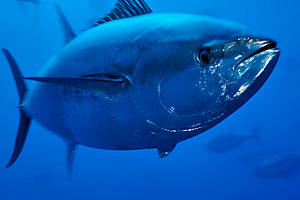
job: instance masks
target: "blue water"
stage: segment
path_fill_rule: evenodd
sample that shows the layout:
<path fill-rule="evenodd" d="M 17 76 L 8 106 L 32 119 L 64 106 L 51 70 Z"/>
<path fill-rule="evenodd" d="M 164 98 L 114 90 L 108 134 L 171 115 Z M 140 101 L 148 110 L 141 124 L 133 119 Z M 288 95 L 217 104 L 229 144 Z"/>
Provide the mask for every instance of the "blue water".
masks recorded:
<path fill-rule="evenodd" d="M 31 127 L 28 138 L 20 158 L 12 168 L 6 170 L 4 167 L 11 154 L 19 121 L 19 114 L 16 108 L 18 101 L 17 91 L 7 63 L 3 56 L 0 56 L 1 71 L 0 76 L 0 192 L 0 200 L 71 199 L 152 199 L 201 199 L 205 200 L 224 199 L 236 200 L 249 199 L 296 200 L 300 199 L 299 186 L 300 176 L 269 179 L 258 178 L 252 175 L 256 164 L 241 164 L 236 160 L 242 153 L 255 152 L 258 157 L 299 150 L 300 134 L 299 130 L 300 96 L 299 82 L 300 66 L 299 49 L 300 43 L 299 2 L 295 0 L 253 0 L 249 1 L 231 0 L 224 1 L 216 0 L 205 1 L 195 0 L 148 0 L 148 4 L 157 12 L 184 12 L 210 15 L 236 21 L 274 38 L 278 42 L 282 53 L 276 69 L 262 89 L 245 105 L 222 123 L 202 135 L 181 143 L 167 159 L 160 160 L 155 150 L 130 151 L 109 151 L 93 149 L 81 146 L 76 156 L 72 183 L 67 180 L 65 168 L 65 145 L 63 141 L 35 122 Z M 12 51 L 25 75 L 36 75 L 41 69 L 48 59 L 62 48 L 63 40 L 59 24 L 51 1 L 44 0 L 40 5 L 2 0 L 0 6 L 0 47 L 5 47 Z M 57 0 L 76 31 L 81 32 L 87 27 L 91 19 L 102 16 L 112 8 L 115 0 L 95 0 L 85 1 Z M 249 142 L 231 152 L 222 154 L 211 153 L 204 148 L 205 144 L 217 134 L 226 132 L 250 132 L 254 126 L 260 126 L 260 143 Z"/>

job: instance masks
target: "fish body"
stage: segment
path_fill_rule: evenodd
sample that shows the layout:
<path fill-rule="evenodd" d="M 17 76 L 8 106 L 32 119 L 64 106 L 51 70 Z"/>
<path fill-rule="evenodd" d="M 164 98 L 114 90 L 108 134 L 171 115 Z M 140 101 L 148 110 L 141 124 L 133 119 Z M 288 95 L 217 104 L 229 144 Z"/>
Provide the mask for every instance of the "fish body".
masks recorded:
<path fill-rule="evenodd" d="M 50 130 L 65 139 L 70 145 L 68 158 L 72 158 L 72 154 L 75 145 L 79 144 L 96 148 L 116 150 L 129 150 L 157 148 L 161 157 L 168 155 L 174 148 L 177 143 L 200 134 L 220 122 L 235 111 L 254 95 L 267 79 L 273 70 L 279 57 L 279 52 L 275 42 L 250 32 L 242 26 L 225 20 L 189 14 L 154 14 L 143 0 L 119 0 L 112 12 L 97 22 L 96 26 L 76 37 L 70 28 L 60 10 L 58 9 L 68 44 L 49 61 L 38 76 L 30 77 L 22 77 L 10 53 L 6 49 L 4 52 L 9 61 L 19 88 L 20 100 L 20 108 L 27 130 L 30 119 L 35 119 Z M 19 131 L 20 141 L 16 143 L 12 164 L 19 153 L 26 137 L 27 131 Z M 33 81 L 33 87 L 27 90 L 24 80 Z"/>
<path fill-rule="evenodd" d="M 290 153 L 289 153 L 277 155 L 273 157 L 262 162 L 254 171 L 254 175 L 258 177 L 265 178 L 287 177 L 290 177 L 296 175 L 300 170 L 300 153 L 294 152 Z"/>
<path fill-rule="evenodd" d="M 169 128 L 165 125 L 161 128 L 159 123 L 169 120 L 161 107 L 158 95 L 159 82 L 165 70 L 174 66 L 168 66 L 165 62 L 173 62 L 177 66 L 175 55 L 168 55 L 163 52 L 181 49 L 186 51 L 189 45 L 184 44 L 198 39 L 200 35 L 214 31 L 215 27 L 222 25 L 210 18 L 198 16 L 181 14 L 151 14 L 132 18 L 125 19 L 101 25 L 81 35 L 69 44 L 45 66 L 45 70 L 39 77 L 78 77 L 101 74 L 118 75 L 126 78 L 129 82 L 119 83 L 110 82 L 104 83 L 97 83 L 89 85 L 79 83 L 75 86 L 44 83 L 36 83 L 22 105 L 23 109 L 37 120 L 54 132 L 59 134 L 66 138 L 81 144 L 98 148 L 113 149 L 136 149 L 153 148 L 168 143 L 177 143 L 182 140 L 199 134 L 209 127 L 207 126 L 188 131 L 184 131 L 192 127 L 187 127 L 178 120 L 173 124 L 182 129 Z M 232 32 L 225 33 L 216 33 L 216 37 L 223 34 L 222 38 L 231 37 Z M 202 33 L 200 24 L 215 24 L 210 27 L 206 25 Z M 185 33 L 187 28 L 196 30 Z M 153 119 L 154 115 L 159 117 Z M 173 32 L 178 34 L 169 34 Z"/>
<path fill-rule="evenodd" d="M 206 149 L 207 149 L 212 152 L 219 153 L 223 153 L 231 151 L 239 147 L 249 140 L 250 139 L 254 137 L 255 136 L 249 135 L 233 134 L 229 133 L 227 134 L 222 134 L 218 135 L 206 144 Z"/>

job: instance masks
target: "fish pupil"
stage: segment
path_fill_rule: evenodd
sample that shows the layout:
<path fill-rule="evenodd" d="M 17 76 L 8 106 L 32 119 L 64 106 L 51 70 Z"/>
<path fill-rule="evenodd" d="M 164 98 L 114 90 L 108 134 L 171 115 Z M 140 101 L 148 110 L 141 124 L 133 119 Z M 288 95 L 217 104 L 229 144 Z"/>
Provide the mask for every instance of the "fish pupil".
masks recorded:
<path fill-rule="evenodd" d="M 210 52 L 208 48 L 203 48 L 205 49 L 201 49 L 199 52 L 198 57 L 198 61 L 203 64 L 206 65 L 210 64 L 211 60 Z"/>

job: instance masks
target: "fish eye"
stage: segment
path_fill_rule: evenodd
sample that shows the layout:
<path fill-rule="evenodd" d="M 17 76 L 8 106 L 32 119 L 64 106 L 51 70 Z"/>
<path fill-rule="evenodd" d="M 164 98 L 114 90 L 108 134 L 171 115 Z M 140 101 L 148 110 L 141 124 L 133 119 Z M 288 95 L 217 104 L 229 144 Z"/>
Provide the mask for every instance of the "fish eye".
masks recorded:
<path fill-rule="evenodd" d="M 205 66 L 210 64 L 212 62 L 213 58 L 211 51 L 211 49 L 207 47 L 204 48 L 199 50 L 197 58 L 198 62 L 199 62 L 204 65 L 205 65 Z"/>

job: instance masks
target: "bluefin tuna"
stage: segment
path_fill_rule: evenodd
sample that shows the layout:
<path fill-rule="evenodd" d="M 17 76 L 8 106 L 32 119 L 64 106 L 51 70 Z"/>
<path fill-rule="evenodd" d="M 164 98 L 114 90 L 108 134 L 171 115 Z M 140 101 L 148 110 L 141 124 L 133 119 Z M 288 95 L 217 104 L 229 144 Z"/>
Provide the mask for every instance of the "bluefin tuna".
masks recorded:
<path fill-rule="evenodd" d="M 231 151 L 239 147 L 251 139 L 256 140 L 257 140 L 258 135 L 256 134 L 249 135 L 243 134 L 245 135 L 239 134 L 230 133 L 226 133 L 224 134 L 220 134 L 211 139 L 205 146 L 207 150 L 208 150 L 215 153 L 223 153 Z"/>
<path fill-rule="evenodd" d="M 88 30 L 77 36 L 73 31 L 59 8 L 57 8 L 63 27 L 67 44 L 45 66 L 39 75 L 30 77 L 22 75 L 17 64 L 9 51 L 2 49 L 12 69 L 19 93 L 20 124 L 13 154 L 7 166 L 12 166 L 19 156 L 25 141 L 31 120 L 34 119 L 45 127 L 65 140 L 69 147 L 67 157 L 69 169 L 71 168 L 76 145 L 83 145 L 99 149 L 122 150 L 157 149 L 161 157 L 166 157 L 178 143 L 200 134 L 213 127 L 226 118 L 248 101 L 262 86 L 268 78 L 276 65 L 280 52 L 275 41 L 250 31 L 242 25 L 221 19 L 191 14 L 167 13 L 153 13 L 150 7 L 142 0 L 118 0 L 113 10 Z M 33 88 L 27 89 L 25 81 L 33 81 Z"/>
<path fill-rule="evenodd" d="M 253 173 L 256 177 L 265 178 L 287 177 L 291 177 L 296 175 L 299 174 L 300 170 L 300 153 L 296 152 L 292 152 L 290 153 L 280 154 L 272 157 L 264 161 L 257 166 Z"/>

